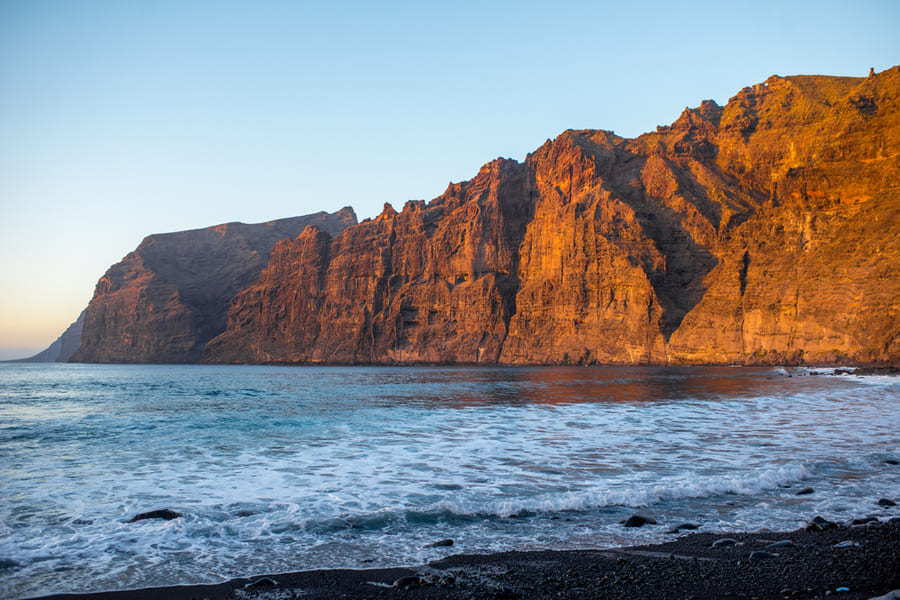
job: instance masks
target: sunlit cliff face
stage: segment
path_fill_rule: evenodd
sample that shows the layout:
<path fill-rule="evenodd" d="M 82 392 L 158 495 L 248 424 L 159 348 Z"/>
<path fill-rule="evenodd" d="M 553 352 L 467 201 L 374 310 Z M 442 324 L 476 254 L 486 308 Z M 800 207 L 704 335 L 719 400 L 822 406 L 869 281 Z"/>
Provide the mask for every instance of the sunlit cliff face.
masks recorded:
<path fill-rule="evenodd" d="M 431 203 L 410 202 L 399 213 L 388 205 L 379 217 L 332 233 L 312 227 L 277 243 L 257 279 L 233 287 L 227 327 L 222 323 L 215 339 L 195 341 L 189 357 L 212 362 L 615 364 L 900 362 L 900 200 L 900 119 L 897 108 L 900 68 L 866 78 L 776 77 L 740 92 L 723 108 L 710 101 L 684 112 L 674 124 L 630 141 L 605 131 L 568 131 L 534 151 L 523 163 L 500 159 L 485 165 L 473 180 L 455 184 Z M 156 309 L 122 310 L 99 286 L 85 325 L 95 360 L 122 360 L 117 340 L 129 340 L 138 361 L 142 350 L 173 332 L 148 326 Z M 150 264 L 151 279 L 131 278 L 140 298 L 162 293 L 171 309 L 163 322 L 195 328 L 184 319 L 205 319 L 203 308 L 182 309 L 183 289 L 167 292 Z M 164 349 L 153 356 L 165 361 Z"/>

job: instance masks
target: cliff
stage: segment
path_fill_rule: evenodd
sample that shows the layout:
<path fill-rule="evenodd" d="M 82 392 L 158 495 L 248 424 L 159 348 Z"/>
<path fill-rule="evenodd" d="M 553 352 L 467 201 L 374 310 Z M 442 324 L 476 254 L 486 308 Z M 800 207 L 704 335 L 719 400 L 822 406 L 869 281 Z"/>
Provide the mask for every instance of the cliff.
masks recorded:
<path fill-rule="evenodd" d="M 314 227 L 275 246 L 271 261 L 255 283 L 235 297 L 226 331 L 207 345 L 205 362 L 351 363 L 370 364 L 433 362 L 540 364 L 845 363 L 899 363 L 900 357 L 900 117 L 897 110 L 900 67 L 864 78 L 811 76 L 775 77 L 738 93 L 724 108 L 711 101 L 685 111 L 673 125 L 631 140 L 603 131 L 567 131 L 529 155 L 523 163 L 500 159 L 485 166 L 473 180 L 453 185 L 431 203 L 409 202 L 398 212 L 388 205 L 378 218 L 352 226 L 336 237 Z"/>
<path fill-rule="evenodd" d="M 80 345 L 84 315 L 84 311 L 82 311 L 77 319 L 47 348 L 41 352 L 29 358 L 14 362 L 68 362 Z"/>
<path fill-rule="evenodd" d="M 566 131 L 519 162 L 500 158 L 484 166 L 472 180 L 452 184 L 432 202 L 408 201 L 399 212 L 388 204 L 377 218 L 356 223 L 351 211 L 248 226 L 237 224 L 150 238 L 103 277 L 85 314 L 81 346 L 74 361 L 341 364 L 479 363 L 524 364 L 900 364 L 900 67 L 862 78 L 812 76 L 776 77 L 738 92 L 724 107 L 710 100 L 684 112 L 674 124 L 630 140 L 602 130 Z"/>
<path fill-rule="evenodd" d="M 83 314 L 83 324 L 79 347 L 70 358 L 76 362 L 178 363 L 199 361 L 207 342 L 225 330 L 228 311 L 232 298 L 256 279 L 267 264 L 272 248 L 279 239 L 294 237 L 311 224 L 335 236 L 357 220 L 353 209 L 345 208 L 333 214 L 324 213 L 254 224 L 230 223 L 203 229 L 147 236 L 137 249 L 107 271 L 97 284 L 93 298 Z"/>

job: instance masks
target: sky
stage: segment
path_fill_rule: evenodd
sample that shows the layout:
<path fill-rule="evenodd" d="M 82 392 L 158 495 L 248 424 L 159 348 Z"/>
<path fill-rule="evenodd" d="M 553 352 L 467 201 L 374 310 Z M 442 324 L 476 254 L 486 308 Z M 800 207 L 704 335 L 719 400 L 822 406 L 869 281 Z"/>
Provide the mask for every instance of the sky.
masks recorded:
<path fill-rule="evenodd" d="M 0 0 L 0 360 L 28 356 L 48 346 L 89 303 L 97 280 L 148 235 L 237 221 L 251 223 L 353 206 L 360 220 L 377 215 L 387 201 L 399 209 L 408 199 L 433 199 L 450 183 L 473 178 L 481 165 L 500 156 L 519 160 L 566 129 L 602 128 L 630 138 L 674 121 L 683 110 L 709 98 L 723 104 L 739 90 L 774 75 L 815 74 L 862 76 L 900 63 L 900 3 L 895 0 L 739 1 L 557 1 L 354 2 L 153 0 Z"/>

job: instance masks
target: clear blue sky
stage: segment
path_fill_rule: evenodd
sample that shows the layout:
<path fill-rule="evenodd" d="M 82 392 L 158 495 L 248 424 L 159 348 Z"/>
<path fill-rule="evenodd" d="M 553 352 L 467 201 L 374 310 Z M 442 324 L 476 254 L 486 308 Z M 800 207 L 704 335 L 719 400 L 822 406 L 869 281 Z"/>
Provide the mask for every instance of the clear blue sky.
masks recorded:
<path fill-rule="evenodd" d="M 499 156 L 518 159 L 567 128 L 603 128 L 631 137 L 674 121 L 683 109 L 711 98 L 723 104 L 741 88 L 776 74 L 864 75 L 900 63 L 900 3 L 895 0 L 707 2 L 602 1 L 302 2 L 0 0 L 0 359 L 27 355 L 48 346 L 87 304 L 99 277 L 150 233 L 196 228 L 231 221 L 256 222 L 352 205 L 361 219 L 378 213 L 386 201 L 399 207 L 408 199 L 433 199 L 451 182 L 472 178 L 482 164 Z"/>

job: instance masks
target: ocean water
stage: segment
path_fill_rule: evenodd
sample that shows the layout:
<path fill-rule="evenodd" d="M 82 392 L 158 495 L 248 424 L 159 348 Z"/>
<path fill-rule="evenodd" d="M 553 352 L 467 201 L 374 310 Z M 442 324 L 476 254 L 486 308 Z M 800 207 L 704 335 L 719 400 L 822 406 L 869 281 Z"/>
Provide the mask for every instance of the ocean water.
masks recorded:
<path fill-rule="evenodd" d="M 810 375 L 808 369 L 742 368 L 304 368 L 247 366 L 125 366 L 0 364 L 0 596 L 11 598 L 189 583 L 212 583 L 239 576 L 328 567 L 356 568 L 420 564 L 455 552 L 475 553 L 514 549 L 599 548 L 669 539 L 668 528 L 686 521 L 701 525 L 700 531 L 795 529 L 817 514 L 838 521 L 873 514 L 886 519 L 900 511 L 875 504 L 882 497 L 900 501 L 900 467 L 886 462 L 900 460 L 900 377 Z M 184 514 L 180 519 L 128 522 L 135 514 L 164 507 Z M 660 525 L 625 529 L 620 522 L 637 511 L 654 517 Z M 446 537 L 455 540 L 452 547 L 428 547 Z M 796 495 L 804 487 L 814 487 L 814 494 Z"/>

